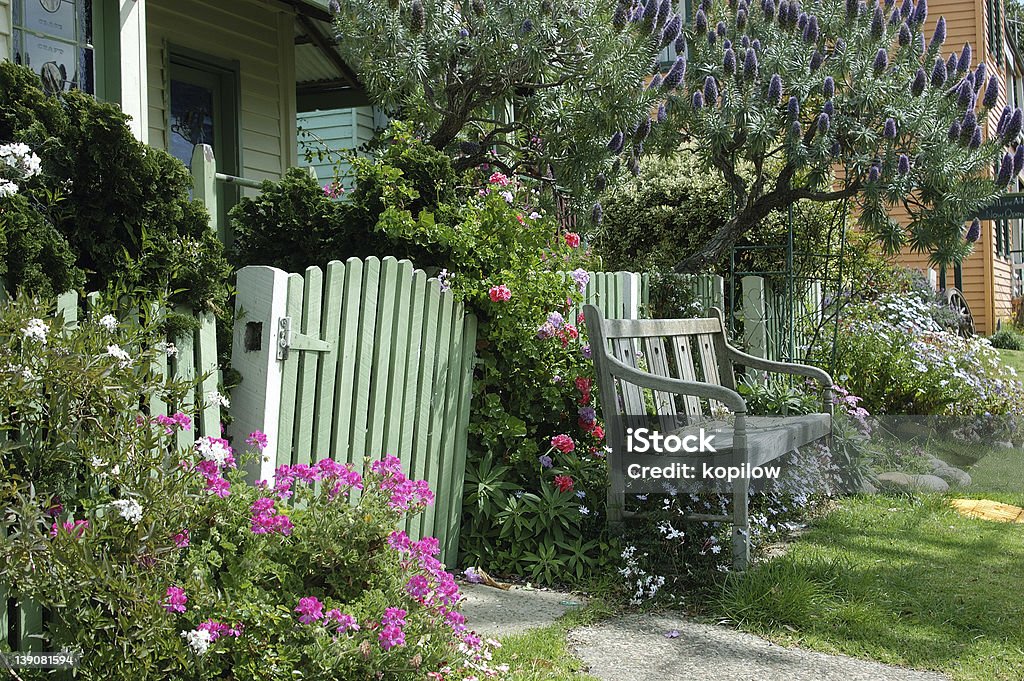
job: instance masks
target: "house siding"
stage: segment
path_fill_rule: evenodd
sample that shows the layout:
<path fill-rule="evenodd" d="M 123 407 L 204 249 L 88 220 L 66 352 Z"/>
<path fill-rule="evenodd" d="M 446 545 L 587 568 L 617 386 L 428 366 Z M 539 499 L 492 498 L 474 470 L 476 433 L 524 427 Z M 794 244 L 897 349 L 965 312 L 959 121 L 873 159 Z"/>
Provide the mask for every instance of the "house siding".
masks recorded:
<path fill-rule="evenodd" d="M 9 59 L 13 52 L 12 38 L 13 10 L 10 0 L 0 0 L 0 59 Z"/>
<path fill-rule="evenodd" d="M 321 185 L 334 180 L 334 162 L 337 158 L 336 154 L 325 154 L 323 159 L 316 158 L 316 151 L 325 149 L 334 152 L 354 149 L 374 138 L 377 129 L 375 113 L 372 107 L 365 106 L 352 108 L 311 112 L 300 115 L 297 126 L 307 133 L 299 136 L 299 164 L 314 168 Z M 349 164 L 343 161 L 339 165 L 339 174 L 346 189 L 351 189 L 353 183 Z M 307 151 L 314 155 L 308 162 L 305 157 Z"/>
<path fill-rule="evenodd" d="M 232 3 L 233 9 L 226 8 L 224 3 L 202 2 L 198 0 L 147 0 L 148 35 L 147 39 L 149 124 L 148 143 L 167 150 L 169 133 L 167 120 L 169 76 L 168 72 L 169 46 L 185 48 L 221 59 L 235 61 L 239 64 L 239 149 L 241 176 L 257 180 L 279 179 L 287 168 L 296 164 L 295 128 L 294 49 L 292 42 L 294 14 L 280 6 L 254 1 Z"/>

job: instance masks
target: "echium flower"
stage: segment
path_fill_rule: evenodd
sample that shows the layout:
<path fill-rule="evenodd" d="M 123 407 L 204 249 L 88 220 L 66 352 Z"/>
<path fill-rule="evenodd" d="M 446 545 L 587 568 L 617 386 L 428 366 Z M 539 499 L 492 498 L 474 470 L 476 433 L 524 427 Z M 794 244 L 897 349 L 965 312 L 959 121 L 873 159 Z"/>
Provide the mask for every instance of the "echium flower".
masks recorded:
<path fill-rule="evenodd" d="M 531 33 L 534 27 L 533 23 L 531 19 L 527 18 L 522 23 L 520 29 L 520 33 L 525 35 Z"/>
<path fill-rule="evenodd" d="M 965 237 L 966 241 L 973 243 L 979 240 L 981 233 L 981 224 L 979 219 L 975 218 L 968 229 Z"/>
<path fill-rule="evenodd" d="M 787 108 L 789 120 L 794 121 L 798 120 L 800 109 L 799 102 L 796 96 L 791 96 L 788 101 Z"/>
<path fill-rule="evenodd" d="M 782 94 L 782 84 L 781 77 L 776 73 L 771 76 L 768 87 L 767 94 L 767 99 L 771 105 L 777 105 L 780 103 Z"/>
<path fill-rule="evenodd" d="M 990 78 L 986 88 L 985 94 L 982 101 L 982 105 L 987 109 L 990 109 L 996 106 L 999 94 L 1000 86 L 999 78 L 997 74 L 993 74 Z"/>
<path fill-rule="evenodd" d="M 960 74 L 966 73 L 971 67 L 972 61 L 972 49 L 970 43 L 965 43 L 962 49 L 960 57 L 957 63 L 957 73 Z"/>
<path fill-rule="evenodd" d="M 628 22 L 628 10 L 626 6 L 620 3 L 614 12 L 612 22 L 615 29 L 620 31 L 625 28 L 625 27 Z"/>
<path fill-rule="evenodd" d="M 663 78 L 661 74 L 655 74 L 647 86 L 646 89 L 650 90 L 658 88 L 662 84 Z"/>
<path fill-rule="evenodd" d="M 941 87 L 945 82 L 947 78 L 947 72 L 946 63 L 940 58 L 936 58 L 931 75 L 931 85 L 934 87 Z"/>
<path fill-rule="evenodd" d="M 900 9 L 902 16 L 908 19 L 911 17 L 914 9 L 913 5 L 912 0 L 903 0 Z"/>
<path fill-rule="evenodd" d="M 950 126 L 948 131 L 947 136 L 950 141 L 958 141 L 961 133 L 961 127 L 959 121 L 953 121 Z"/>
<path fill-rule="evenodd" d="M 1004 106 L 996 127 L 996 136 L 1002 137 L 1006 127 L 1009 122 L 1011 114 L 1011 108 L 1008 106 Z"/>
<path fill-rule="evenodd" d="M 813 44 L 817 42 L 820 34 L 818 19 L 816 15 L 811 15 L 804 30 L 803 37 L 804 42 L 808 44 Z"/>
<path fill-rule="evenodd" d="M 877 52 L 873 62 L 873 70 L 875 75 L 878 76 L 884 72 L 888 65 L 888 52 L 884 49 L 879 49 Z"/>
<path fill-rule="evenodd" d="M 930 51 L 937 51 L 945 41 L 947 32 L 946 21 L 944 17 L 940 17 L 937 23 L 928 47 Z"/>
<path fill-rule="evenodd" d="M 835 108 L 833 103 L 830 99 L 824 103 L 822 107 L 822 111 L 828 115 L 829 117 L 833 116 L 835 112 Z"/>
<path fill-rule="evenodd" d="M 789 20 L 789 4 L 787 0 L 780 0 L 778 7 L 778 21 L 781 28 L 786 28 Z"/>
<path fill-rule="evenodd" d="M 928 10 L 927 5 L 927 0 L 919 0 L 914 12 L 912 21 L 917 26 L 923 25 L 927 17 Z"/>
<path fill-rule="evenodd" d="M 731 47 L 724 50 L 723 61 L 723 70 L 726 75 L 733 75 L 736 70 L 736 58 L 734 50 Z"/>
<path fill-rule="evenodd" d="M 667 109 L 666 105 L 663 101 L 659 106 L 656 115 L 656 119 L 658 123 L 663 123 L 667 118 Z"/>
<path fill-rule="evenodd" d="M 637 126 L 633 135 L 633 141 L 637 144 L 642 143 L 648 136 L 651 130 L 651 120 L 649 116 L 645 116 Z"/>
<path fill-rule="evenodd" d="M 716 105 L 719 92 L 716 80 L 713 76 L 708 75 L 705 80 L 704 89 L 703 88 L 705 102 L 708 106 L 713 107 Z"/>
<path fill-rule="evenodd" d="M 877 40 L 881 39 L 884 33 L 884 14 L 881 6 L 876 5 L 873 14 L 870 29 L 870 34 L 873 39 Z"/>
<path fill-rule="evenodd" d="M 1015 178 L 1024 168 L 1024 145 L 1018 145 L 1013 156 L 1013 165 L 1012 174 Z"/>
<path fill-rule="evenodd" d="M 889 28 L 894 30 L 898 27 L 902 20 L 902 17 L 899 9 L 897 8 L 891 12 L 889 19 Z"/>
<path fill-rule="evenodd" d="M 676 39 L 674 45 L 674 49 L 677 54 L 681 54 L 685 52 L 686 46 L 686 39 L 685 34 L 681 32 L 679 36 Z"/>
<path fill-rule="evenodd" d="M 973 150 L 977 149 L 981 146 L 982 142 L 982 130 L 980 126 L 976 125 L 968 143 L 968 148 Z"/>
<path fill-rule="evenodd" d="M 698 33 L 702 33 L 708 30 L 707 17 L 703 9 L 698 9 L 695 15 L 694 20 L 695 29 Z"/>
<path fill-rule="evenodd" d="M 727 27 L 724 21 L 719 21 L 716 26 L 716 32 L 719 37 L 724 37 L 727 32 Z"/>
<path fill-rule="evenodd" d="M 961 141 L 965 143 L 969 141 L 974 129 L 977 124 L 977 116 L 973 110 L 968 110 L 964 115 L 960 123 L 961 129 Z"/>
<path fill-rule="evenodd" d="M 664 47 L 672 43 L 680 36 L 682 27 L 682 18 L 678 15 L 674 15 L 666 24 L 661 37 L 661 47 Z"/>
<path fill-rule="evenodd" d="M 1024 112 L 1019 108 L 1015 108 L 1005 128 L 1002 136 L 1004 144 L 1011 144 L 1015 143 L 1024 123 Z"/>
<path fill-rule="evenodd" d="M 790 129 L 790 135 L 794 138 L 798 140 L 802 135 L 802 126 L 798 120 L 793 120 Z"/>
<path fill-rule="evenodd" d="M 1007 152 L 1002 157 L 996 178 L 996 185 L 999 190 L 1004 190 L 1009 183 L 1012 176 L 1013 164 L 1013 158 L 1011 154 Z"/>
<path fill-rule="evenodd" d="M 658 7 L 658 11 L 656 19 L 656 26 L 664 26 L 671 10 L 671 4 L 670 0 L 662 0 Z M 674 41 L 675 36 L 673 36 Z"/>
<path fill-rule="evenodd" d="M 818 70 L 822 64 L 824 59 L 823 55 L 820 51 L 815 50 L 810 57 L 809 66 L 812 73 Z"/>
<path fill-rule="evenodd" d="M 895 120 L 890 117 L 885 120 L 883 131 L 883 135 L 886 139 L 893 140 L 897 137 L 897 126 Z"/>
<path fill-rule="evenodd" d="M 741 9 L 737 12 L 736 19 L 736 24 L 738 30 L 743 30 L 747 23 L 747 10 Z"/>
<path fill-rule="evenodd" d="M 619 153 L 622 149 L 624 145 L 624 135 L 622 131 L 618 131 L 613 134 L 607 146 L 608 150 L 614 153 Z"/>
<path fill-rule="evenodd" d="M 827 133 L 829 129 L 830 125 L 830 114 L 823 112 L 817 117 L 817 128 L 819 132 L 823 135 Z"/>
<path fill-rule="evenodd" d="M 923 68 L 919 67 L 911 84 L 911 92 L 913 96 L 920 96 L 924 91 L 927 81 L 927 77 Z"/>
<path fill-rule="evenodd" d="M 796 26 L 798 30 L 802 31 L 806 28 L 808 20 L 808 16 L 805 12 L 801 12 L 798 17 L 796 22 Z"/>
<path fill-rule="evenodd" d="M 418 34 L 423 30 L 425 21 L 425 10 L 422 0 L 413 0 L 410 6 L 410 31 L 414 34 Z"/>
<path fill-rule="evenodd" d="M 595 202 L 592 207 L 591 216 L 590 216 L 592 224 L 599 225 L 603 222 L 603 210 L 602 206 L 600 202 Z"/>
<path fill-rule="evenodd" d="M 757 76 L 758 72 L 758 62 L 756 53 L 752 48 L 748 48 L 744 60 L 744 75 L 747 80 L 750 81 L 754 80 Z"/>
<path fill-rule="evenodd" d="M 869 170 L 868 177 L 868 182 L 873 183 L 878 182 L 880 178 L 881 172 L 879 165 L 876 163 L 871 166 Z"/>
<path fill-rule="evenodd" d="M 897 171 L 899 175 L 907 175 L 910 170 L 910 161 L 909 157 L 905 154 L 900 154 L 897 165 Z"/>
<path fill-rule="evenodd" d="M 682 56 L 677 56 L 675 61 L 667 73 L 662 84 L 663 89 L 668 90 L 672 90 L 678 87 L 684 79 L 686 67 L 686 59 Z"/>
<path fill-rule="evenodd" d="M 945 63 L 946 70 L 950 77 L 954 76 L 956 74 L 958 63 L 958 58 L 955 53 L 950 55 L 948 60 Z"/>
<path fill-rule="evenodd" d="M 774 0 L 762 0 L 762 10 L 764 14 L 767 21 L 772 21 L 774 17 L 775 13 L 775 5 Z"/>
<path fill-rule="evenodd" d="M 822 91 L 822 96 L 827 100 L 831 100 L 835 93 L 835 82 L 832 76 L 828 76 L 823 80 Z"/>
<path fill-rule="evenodd" d="M 973 83 L 968 76 L 968 79 L 961 82 L 960 86 L 958 89 L 958 104 L 961 110 L 970 109 L 974 99 Z"/>
<path fill-rule="evenodd" d="M 974 92 L 978 93 L 984 84 L 987 77 L 987 66 L 984 62 L 978 63 L 978 65 L 973 76 Z"/>
<path fill-rule="evenodd" d="M 909 27 L 906 23 L 901 23 L 898 35 L 898 44 L 902 47 L 908 46 L 912 38 L 912 33 Z"/>

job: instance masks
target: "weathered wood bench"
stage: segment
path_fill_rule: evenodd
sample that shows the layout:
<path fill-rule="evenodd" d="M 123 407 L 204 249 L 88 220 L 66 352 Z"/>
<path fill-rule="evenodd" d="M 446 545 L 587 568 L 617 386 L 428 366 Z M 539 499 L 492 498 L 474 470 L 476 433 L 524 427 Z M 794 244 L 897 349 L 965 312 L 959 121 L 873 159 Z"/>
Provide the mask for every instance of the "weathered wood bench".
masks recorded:
<path fill-rule="evenodd" d="M 589 304 L 584 309 L 610 449 L 608 456 L 609 469 L 608 518 L 610 524 L 621 523 L 629 514 L 625 512 L 626 476 L 624 461 L 625 431 L 644 420 L 655 419 L 662 433 L 680 433 L 704 423 L 718 425 L 714 442 L 716 466 L 726 459 L 734 466 L 760 467 L 797 448 L 830 435 L 832 424 L 832 379 L 825 371 L 813 366 L 772 361 L 748 355 L 728 344 L 721 310 L 714 309 L 710 318 L 667 320 L 633 320 L 605 319 L 599 309 Z M 749 417 L 745 399 L 736 391 L 736 365 L 752 370 L 805 376 L 818 382 L 822 391 L 822 413 L 789 417 Z M 744 571 L 749 563 L 748 476 L 731 482 L 732 516 L 694 515 L 693 520 L 733 523 L 733 568 Z M 729 420 L 715 420 L 724 406 L 733 413 Z M 700 457 L 686 455 L 685 462 L 700 462 Z"/>

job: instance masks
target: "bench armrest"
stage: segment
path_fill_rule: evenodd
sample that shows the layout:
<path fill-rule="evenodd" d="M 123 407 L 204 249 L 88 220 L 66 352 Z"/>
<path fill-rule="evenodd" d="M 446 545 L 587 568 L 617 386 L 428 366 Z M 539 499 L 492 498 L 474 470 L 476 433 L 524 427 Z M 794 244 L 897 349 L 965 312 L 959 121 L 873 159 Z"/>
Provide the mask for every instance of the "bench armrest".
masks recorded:
<path fill-rule="evenodd" d="M 738 392 L 719 385 L 659 376 L 631 367 L 609 355 L 604 355 L 603 360 L 609 373 L 639 387 L 658 391 L 717 400 L 737 414 L 746 414 L 746 402 Z"/>
<path fill-rule="evenodd" d="M 730 359 L 746 367 L 768 371 L 803 376 L 817 380 L 823 389 L 830 389 L 834 383 L 831 376 L 826 372 L 818 367 L 802 364 L 780 362 L 757 357 L 743 352 L 727 344 L 727 351 Z"/>

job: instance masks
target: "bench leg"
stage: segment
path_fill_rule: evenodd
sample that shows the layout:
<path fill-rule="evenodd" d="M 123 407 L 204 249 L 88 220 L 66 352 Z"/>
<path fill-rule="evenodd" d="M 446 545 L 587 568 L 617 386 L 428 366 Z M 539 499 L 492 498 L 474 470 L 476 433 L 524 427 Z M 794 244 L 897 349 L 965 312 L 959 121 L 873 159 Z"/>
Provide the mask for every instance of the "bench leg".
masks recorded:
<path fill-rule="evenodd" d="M 615 489 L 616 485 L 610 483 L 607 495 L 607 500 L 606 513 L 609 526 L 618 526 L 622 524 L 624 517 L 623 511 L 624 509 L 624 492 Z"/>
<path fill-rule="evenodd" d="M 733 481 L 733 533 L 732 538 L 733 560 L 733 569 L 737 571 L 745 571 L 749 565 L 750 553 L 749 521 L 748 514 L 748 497 L 749 479 L 741 478 Z"/>

